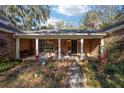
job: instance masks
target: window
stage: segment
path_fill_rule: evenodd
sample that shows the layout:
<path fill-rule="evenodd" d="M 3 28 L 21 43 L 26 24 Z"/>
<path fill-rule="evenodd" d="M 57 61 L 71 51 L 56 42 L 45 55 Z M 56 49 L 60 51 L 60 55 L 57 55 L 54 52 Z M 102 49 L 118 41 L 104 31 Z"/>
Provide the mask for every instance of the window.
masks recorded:
<path fill-rule="evenodd" d="M 7 44 L 6 40 L 2 39 L 0 39 L 0 50 L 2 48 L 6 48 L 6 44 Z"/>
<path fill-rule="evenodd" d="M 46 52 L 53 52 L 54 50 L 54 41 L 52 40 L 40 40 L 39 43 L 39 51 Z"/>

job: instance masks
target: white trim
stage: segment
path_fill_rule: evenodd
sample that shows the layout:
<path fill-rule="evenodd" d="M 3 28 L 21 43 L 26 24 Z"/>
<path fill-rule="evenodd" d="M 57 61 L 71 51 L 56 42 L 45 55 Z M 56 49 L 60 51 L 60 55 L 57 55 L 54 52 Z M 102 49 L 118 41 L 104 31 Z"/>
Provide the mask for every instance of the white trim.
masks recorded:
<path fill-rule="evenodd" d="M 61 39 L 59 37 L 58 42 L 58 58 L 60 61 L 61 57 Z"/>
<path fill-rule="evenodd" d="M 39 40 L 40 39 L 36 38 L 36 56 L 40 55 L 39 54 Z"/>
<path fill-rule="evenodd" d="M 16 38 L 16 59 L 20 59 L 20 39 L 18 38 Z"/>
<path fill-rule="evenodd" d="M 100 53 L 103 54 L 104 52 L 104 39 L 102 37 L 100 45 Z"/>
<path fill-rule="evenodd" d="M 83 52 L 85 51 L 83 51 L 84 39 L 81 39 L 81 44 L 80 42 L 81 46 L 81 50 L 80 48 L 81 52 L 81 56 L 80 59 L 83 60 Z"/>
<path fill-rule="evenodd" d="M 19 33 L 14 34 L 17 36 L 48 36 L 46 35 L 50 36 L 48 35 L 52 36 L 61 35 L 59 36 L 68 35 L 85 35 L 83 36 L 92 35 L 103 35 L 104 36 L 108 34 L 104 33 L 57 33 L 59 34 L 55 33 L 47 33 L 49 34 L 45 33 L 38 34 L 32 33 L 25 33 L 23 34 Z"/>
<path fill-rule="evenodd" d="M 62 34 L 48 34 L 50 35 L 46 34 L 22 34 L 16 33 L 15 36 L 21 38 L 33 39 L 37 38 L 42 39 L 59 39 L 57 38 L 66 39 L 81 39 L 82 38 L 87 39 L 98 38 L 102 38 L 108 34 L 105 33 L 88 33 L 90 34 L 86 33 L 79 33 L 75 34 L 71 33 L 67 34 L 68 33 Z"/>

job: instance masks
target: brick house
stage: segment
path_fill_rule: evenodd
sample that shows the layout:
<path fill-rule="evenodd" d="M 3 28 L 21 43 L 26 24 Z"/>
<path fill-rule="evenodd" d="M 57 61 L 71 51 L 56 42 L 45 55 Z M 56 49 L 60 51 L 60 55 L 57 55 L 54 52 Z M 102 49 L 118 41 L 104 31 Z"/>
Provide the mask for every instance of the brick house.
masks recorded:
<path fill-rule="evenodd" d="M 124 22 L 122 22 L 118 23 L 106 28 L 103 30 L 92 31 L 76 30 L 50 30 L 32 31 L 21 31 L 17 29 L 12 26 L 7 22 L 9 21 L 4 18 L 0 18 L 0 57 L 17 58 L 17 59 L 25 57 L 31 55 L 39 55 L 43 53 L 46 53 L 57 54 L 57 58 L 60 59 L 65 55 L 68 53 L 79 55 L 80 59 L 82 60 L 84 56 L 92 56 L 97 57 L 99 53 L 102 53 L 103 51 L 103 46 L 104 46 L 110 42 L 113 42 L 116 37 L 119 39 L 119 38 L 124 39 Z"/>

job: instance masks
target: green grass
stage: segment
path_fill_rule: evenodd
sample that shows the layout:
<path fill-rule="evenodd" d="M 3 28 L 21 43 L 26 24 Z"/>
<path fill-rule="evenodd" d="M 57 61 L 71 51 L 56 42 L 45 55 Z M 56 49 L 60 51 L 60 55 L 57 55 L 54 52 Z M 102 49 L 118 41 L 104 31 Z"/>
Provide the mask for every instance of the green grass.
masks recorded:
<path fill-rule="evenodd" d="M 11 68 L 16 65 L 20 63 L 20 60 L 8 59 L 0 59 L 0 72 L 2 72 Z"/>
<path fill-rule="evenodd" d="M 55 68 L 55 64 L 51 63 L 50 63 L 46 65 L 48 66 L 47 67 L 50 69 Z"/>

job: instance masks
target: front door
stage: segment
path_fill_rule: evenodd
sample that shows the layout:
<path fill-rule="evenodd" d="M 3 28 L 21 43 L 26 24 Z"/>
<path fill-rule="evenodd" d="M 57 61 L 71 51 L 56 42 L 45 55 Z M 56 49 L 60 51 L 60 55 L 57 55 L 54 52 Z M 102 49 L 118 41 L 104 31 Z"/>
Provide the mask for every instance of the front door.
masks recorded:
<path fill-rule="evenodd" d="M 71 53 L 73 54 L 77 54 L 77 40 L 72 40 L 71 43 Z"/>

